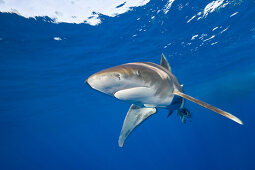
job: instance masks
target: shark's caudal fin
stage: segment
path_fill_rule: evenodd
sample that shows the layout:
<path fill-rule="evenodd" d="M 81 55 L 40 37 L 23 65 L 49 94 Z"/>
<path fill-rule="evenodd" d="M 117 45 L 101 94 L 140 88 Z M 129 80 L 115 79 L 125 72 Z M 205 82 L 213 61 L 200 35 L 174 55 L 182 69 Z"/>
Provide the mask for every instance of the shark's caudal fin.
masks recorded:
<path fill-rule="evenodd" d="M 137 126 L 143 121 L 151 115 L 155 113 L 156 112 L 156 108 L 152 108 L 140 107 L 136 105 L 132 104 L 125 118 L 121 132 L 121 133 L 119 137 L 119 146 L 122 147 L 126 139 L 129 135 L 135 128 Z"/>
<path fill-rule="evenodd" d="M 174 90 L 174 94 L 180 96 L 184 98 L 200 105 L 217 113 L 222 115 L 223 116 L 224 116 L 242 125 L 243 123 L 240 119 L 231 114 L 220 109 L 208 104 L 204 102 L 194 98 L 190 96 L 180 92 L 176 90 L 175 92 Z"/>

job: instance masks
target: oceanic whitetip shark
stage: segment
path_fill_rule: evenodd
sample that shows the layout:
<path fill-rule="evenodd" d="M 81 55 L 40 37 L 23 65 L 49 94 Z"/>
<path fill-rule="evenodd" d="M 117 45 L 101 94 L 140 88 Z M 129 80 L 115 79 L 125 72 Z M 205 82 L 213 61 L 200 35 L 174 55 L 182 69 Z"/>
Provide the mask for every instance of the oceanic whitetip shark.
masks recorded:
<path fill-rule="evenodd" d="M 169 63 L 162 53 L 160 65 L 149 62 L 141 62 L 129 63 L 109 68 L 94 74 L 85 81 L 94 89 L 106 94 L 113 96 L 118 99 L 132 104 L 125 118 L 119 139 L 119 146 L 122 147 L 126 139 L 133 130 L 138 125 L 150 116 L 156 112 L 156 108 L 164 108 L 169 110 L 169 114 L 170 116 L 175 109 L 180 117 L 183 123 L 185 123 L 186 119 L 191 118 L 191 114 L 184 106 L 185 99 L 189 100 L 228 118 L 242 125 L 242 121 L 238 118 L 231 114 L 192 97 L 183 93 L 183 88 L 182 86 L 172 72 Z"/>

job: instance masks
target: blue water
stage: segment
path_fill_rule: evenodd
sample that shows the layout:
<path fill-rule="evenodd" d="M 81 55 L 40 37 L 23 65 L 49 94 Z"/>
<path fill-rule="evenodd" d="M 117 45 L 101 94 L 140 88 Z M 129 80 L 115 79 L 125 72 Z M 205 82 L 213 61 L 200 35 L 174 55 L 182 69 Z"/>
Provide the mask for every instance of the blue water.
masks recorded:
<path fill-rule="evenodd" d="M 236 0 L 232 4 L 211 13 L 205 18 L 199 20 L 195 19 L 187 23 L 190 18 L 205 7 L 210 1 L 198 1 L 176 0 L 167 14 L 155 11 L 163 8 L 166 2 L 153 0 L 148 4 L 116 17 L 101 16 L 103 23 L 97 26 L 91 26 L 87 24 L 56 24 L 44 21 L 40 18 L 34 19 L 26 19 L 15 14 L 0 13 L 0 169 L 6 170 L 15 169 L 84 169 L 88 170 L 105 169 L 117 170 L 152 169 L 160 169 L 164 170 L 175 169 L 218 169 L 245 170 L 254 169 L 255 137 L 255 113 L 254 109 L 255 93 L 255 0 L 242 1 Z M 118 139 L 123 121 L 130 105 L 93 90 L 84 82 L 88 76 L 103 69 L 129 62 L 145 61 L 159 63 L 161 54 L 164 53 L 170 63 L 173 72 L 184 86 L 185 93 L 214 105 L 235 115 L 245 122 L 243 126 L 190 102 L 186 101 L 186 107 L 192 112 L 192 121 L 183 124 L 175 113 L 167 119 L 168 111 L 161 109 L 154 115 L 149 118 L 130 135 L 123 148 L 118 148 Z M 52 37 L 61 37 L 62 41 L 55 41 Z M 191 40 L 192 36 L 199 34 L 195 39 Z M 214 35 L 216 37 L 202 42 Z M 203 38 L 202 34 L 208 34 Z M 231 17 L 235 12 L 239 12 Z M 219 28 L 212 31 L 215 27 Z"/>

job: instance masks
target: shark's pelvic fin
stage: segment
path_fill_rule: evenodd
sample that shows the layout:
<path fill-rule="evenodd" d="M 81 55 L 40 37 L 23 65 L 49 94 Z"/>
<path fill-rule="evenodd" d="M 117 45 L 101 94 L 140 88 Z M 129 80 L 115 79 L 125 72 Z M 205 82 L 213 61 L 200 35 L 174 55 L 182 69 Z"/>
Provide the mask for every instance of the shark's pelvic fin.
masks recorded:
<path fill-rule="evenodd" d="M 181 108 L 177 110 L 177 114 L 180 118 L 183 123 L 185 124 L 186 122 L 186 120 L 191 119 L 191 115 L 189 110 L 185 108 Z"/>
<path fill-rule="evenodd" d="M 173 111 L 174 110 L 170 110 L 167 116 L 168 117 L 170 117 L 172 115 Z"/>
<path fill-rule="evenodd" d="M 194 98 L 190 96 L 180 92 L 176 90 L 173 93 L 176 95 L 180 96 L 184 98 L 200 105 L 217 113 L 222 115 L 223 116 L 224 116 L 242 125 L 243 123 L 240 119 L 231 114 L 220 109 L 208 104 L 204 102 Z"/>
<path fill-rule="evenodd" d="M 160 65 L 165 68 L 171 72 L 171 68 L 166 58 L 162 52 Z"/>
<path fill-rule="evenodd" d="M 119 135 L 119 140 L 118 142 L 120 147 L 123 147 L 123 145 L 126 139 L 129 135 L 135 128 L 138 125 L 147 118 L 151 115 L 155 113 L 156 113 L 156 108 L 152 108 L 140 107 L 134 104 L 132 104 L 125 118 L 121 132 L 120 137 Z"/>

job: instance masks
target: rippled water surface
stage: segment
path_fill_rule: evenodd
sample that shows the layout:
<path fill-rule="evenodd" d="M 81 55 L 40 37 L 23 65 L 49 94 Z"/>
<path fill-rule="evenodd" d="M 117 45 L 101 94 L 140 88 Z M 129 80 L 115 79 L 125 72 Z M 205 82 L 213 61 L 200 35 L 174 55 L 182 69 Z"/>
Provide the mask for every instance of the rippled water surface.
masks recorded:
<path fill-rule="evenodd" d="M 184 0 L 168 1 L 152 0 L 143 6 L 135 7 L 123 14 L 112 17 L 104 15 L 98 15 L 102 23 L 97 25 L 62 23 L 52 23 L 50 18 L 24 18 L 16 14 L 6 13 L 0 13 L 0 169 L 117 169 L 167 169 L 254 169 L 255 136 L 254 131 L 255 112 L 253 108 L 255 101 L 255 0 L 211 1 L 192 1 Z M 93 90 L 84 82 L 88 76 L 103 69 L 129 62 L 146 61 L 158 63 L 163 52 L 170 63 L 173 72 L 184 86 L 186 93 L 232 113 L 238 117 L 244 122 L 242 126 L 197 105 L 187 101 L 186 106 L 192 113 L 192 121 L 183 124 L 175 113 L 167 119 L 168 110 L 160 109 L 133 132 L 127 140 L 123 148 L 118 148 L 118 139 L 122 124 L 130 105 Z M 208 8 L 213 1 L 216 8 Z"/>

